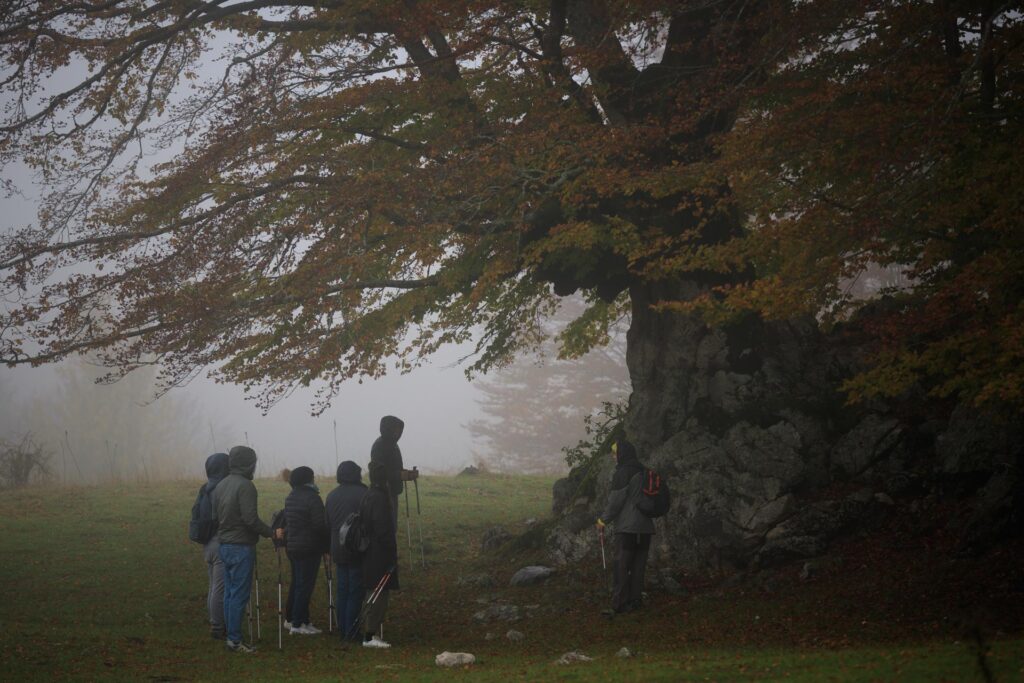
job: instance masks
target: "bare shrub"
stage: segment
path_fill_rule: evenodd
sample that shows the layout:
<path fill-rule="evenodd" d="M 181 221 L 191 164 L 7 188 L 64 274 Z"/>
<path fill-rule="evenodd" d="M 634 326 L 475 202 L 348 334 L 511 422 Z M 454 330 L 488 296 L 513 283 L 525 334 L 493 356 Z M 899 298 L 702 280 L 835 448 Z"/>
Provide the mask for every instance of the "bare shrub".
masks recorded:
<path fill-rule="evenodd" d="M 43 445 L 36 442 L 31 432 L 26 432 L 17 443 L 0 439 L 0 488 L 15 488 L 27 485 L 30 481 L 49 478 L 52 474 L 49 464 L 52 454 Z"/>

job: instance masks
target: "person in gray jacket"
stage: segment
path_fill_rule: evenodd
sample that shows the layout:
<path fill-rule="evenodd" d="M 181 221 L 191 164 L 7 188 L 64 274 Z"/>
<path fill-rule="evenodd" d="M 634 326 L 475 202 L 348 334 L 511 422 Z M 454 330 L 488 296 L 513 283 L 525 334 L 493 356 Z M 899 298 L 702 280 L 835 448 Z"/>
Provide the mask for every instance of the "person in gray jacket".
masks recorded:
<path fill-rule="evenodd" d="M 655 532 L 654 522 L 639 509 L 638 505 L 641 501 L 645 467 L 639 462 L 635 447 L 627 440 L 620 438 L 612 446 L 612 453 L 617 463 L 612 479 L 611 489 L 603 514 L 596 522 L 601 529 L 607 524 L 614 524 L 614 551 L 615 555 L 612 609 L 606 610 L 606 614 L 616 614 L 639 609 L 642 605 L 645 570 L 652 537 Z"/>
<path fill-rule="evenodd" d="M 234 446 L 229 453 L 228 461 L 229 473 L 216 488 L 213 495 L 214 509 L 218 522 L 219 553 L 224 566 L 224 609 L 226 632 L 226 645 L 229 650 L 240 652 L 253 652 L 251 648 L 242 643 L 242 625 L 245 609 L 250 596 L 255 558 L 255 546 L 261 536 L 268 538 L 272 536 L 272 529 L 259 518 L 257 511 L 257 492 L 253 480 L 257 459 L 256 453 L 248 446 Z"/>
<path fill-rule="evenodd" d="M 215 532 L 210 539 L 203 547 L 203 555 L 208 571 L 208 587 L 207 604 L 212 638 L 223 641 L 226 637 L 224 617 L 224 567 L 219 554 L 220 545 L 218 536 Z M 228 455 L 224 453 L 215 453 L 207 458 L 205 465 L 208 480 L 204 487 L 205 492 L 209 497 L 210 514 L 213 515 L 212 498 L 217 486 L 228 474 Z"/>

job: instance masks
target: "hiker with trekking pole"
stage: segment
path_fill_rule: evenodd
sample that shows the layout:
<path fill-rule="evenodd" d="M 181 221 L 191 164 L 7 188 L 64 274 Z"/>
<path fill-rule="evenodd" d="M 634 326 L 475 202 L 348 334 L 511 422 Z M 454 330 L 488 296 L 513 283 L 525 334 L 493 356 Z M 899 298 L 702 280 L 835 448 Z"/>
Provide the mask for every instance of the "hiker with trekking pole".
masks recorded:
<path fill-rule="evenodd" d="M 257 491 L 253 481 L 257 458 L 255 451 L 247 446 L 234 446 L 228 454 L 228 474 L 216 487 L 213 494 L 213 507 L 218 523 L 219 554 L 224 566 L 224 609 L 226 633 L 226 647 L 230 652 L 254 653 L 255 649 L 242 643 L 242 620 L 250 599 L 256 554 L 255 548 L 260 536 L 271 538 L 272 529 L 259 518 L 257 510 Z"/>
<path fill-rule="evenodd" d="M 224 566 L 219 554 L 218 524 L 213 507 L 213 493 L 218 485 L 228 474 L 228 455 L 224 453 L 215 453 L 207 458 L 205 468 L 208 479 L 200 488 L 191 512 L 189 531 L 190 540 L 203 545 L 203 556 L 207 569 L 208 584 L 207 607 L 211 638 L 225 641 L 226 635 L 224 615 Z"/>
<path fill-rule="evenodd" d="M 324 506 L 315 483 L 313 470 L 305 465 L 292 470 L 289 477 L 289 483 L 292 489 L 285 501 L 286 553 L 292 569 L 292 581 L 289 588 L 286 613 L 291 618 L 285 624 L 291 634 L 314 635 L 322 632 L 311 623 L 309 607 L 321 561 L 329 549 L 328 536 Z"/>
<path fill-rule="evenodd" d="M 388 474 L 384 464 L 370 460 L 369 469 L 370 488 L 361 502 L 359 510 L 361 529 L 368 543 L 362 562 L 362 585 L 368 587 L 374 587 L 364 604 L 364 629 L 363 646 L 370 648 L 391 648 L 390 644 L 377 634 L 382 627 L 389 600 L 390 591 L 400 589 L 397 565 L 398 556 L 394 509 L 389 489 Z"/>
<path fill-rule="evenodd" d="M 327 495 L 325 506 L 331 546 L 331 557 L 334 563 L 337 582 L 335 591 L 336 619 L 339 634 L 343 640 L 362 641 L 362 635 L 359 629 L 359 617 L 364 596 L 364 585 L 362 579 L 362 555 L 345 547 L 339 535 L 341 528 L 352 515 L 357 515 L 368 488 L 361 480 L 361 468 L 354 461 L 344 461 L 338 466 L 336 475 L 338 486 Z"/>
<path fill-rule="evenodd" d="M 604 564 L 604 529 L 607 524 L 614 524 L 613 547 L 614 574 L 612 608 L 602 611 L 607 617 L 641 608 L 645 569 L 652 537 L 655 532 L 654 520 L 643 511 L 648 507 L 645 494 L 645 475 L 649 472 L 638 459 L 635 447 L 623 437 L 612 444 L 611 452 L 616 464 L 606 505 L 602 515 L 596 522 L 601 543 L 602 559 Z"/>
<path fill-rule="evenodd" d="M 399 510 L 398 499 L 404 490 L 404 482 L 418 479 L 418 471 L 404 469 L 402 455 L 398 443 L 404 431 L 404 423 L 401 419 L 390 415 L 382 418 L 380 422 L 380 436 L 372 443 L 370 463 L 378 463 L 383 466 L 392 508 L 393 521 L 397 533 L 398 527 L 398 514 Z"/>

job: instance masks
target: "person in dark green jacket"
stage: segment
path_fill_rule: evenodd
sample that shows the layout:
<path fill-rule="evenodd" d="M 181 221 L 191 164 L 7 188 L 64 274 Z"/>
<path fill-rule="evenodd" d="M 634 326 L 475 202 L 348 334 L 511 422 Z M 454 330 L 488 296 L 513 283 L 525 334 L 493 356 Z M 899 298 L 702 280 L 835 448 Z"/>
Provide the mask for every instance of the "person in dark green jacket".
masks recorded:
<path fill-rule="evenodd" d="M 654 522 L 639 509 L 638 505 L 641 501 L 645 467 L 638 459 L 635 446 L 624 438 L 620 438 L 611 448 L 617 464 L 612 479 L 611 488 L 603 514 L 596 522 L 601 529 L 607 524 L 614 524 L 614 543 L 615 557 L 612 609 L 605 612 L 612 615 L 641 608 L 646 565 L 652 537 L 655 532 Z"/>
<path fill-rule="evenodd" d="M 242 622 L 246 606 L 249 600 L 255 559 L 255 546 L 261 536 L 268 538 L 272 536 L 272 529 L 259 518 L 257 511 L 257 493 L 253 480 L 257 459 L 255 451 L 247 446 L 234 446 L 229 453 L 228 460 L 229 474 L 218 484 L 213 495 L 213 506 L 218 522 L 219 550 L 225 573 L 224 604 L 225 623 L 227 634 L 226 646 L 230 651 L 249 652 L 254 651 L 242 643 Z"/>

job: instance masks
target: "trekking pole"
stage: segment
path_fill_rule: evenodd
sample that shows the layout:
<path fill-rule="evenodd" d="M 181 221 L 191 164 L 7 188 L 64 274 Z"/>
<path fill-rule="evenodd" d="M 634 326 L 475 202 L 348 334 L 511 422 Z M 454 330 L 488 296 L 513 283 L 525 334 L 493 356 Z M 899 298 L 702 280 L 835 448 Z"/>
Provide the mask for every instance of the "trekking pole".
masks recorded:
<path fill-rule="evenodd" d="M 412 553 L 411 528 L 410 521 L 410 512 L 409 503 L 408 488 L 407 484 L 404 488 L 405 496 L 405 500 L 407 523 L 407 538 L 410 555 Z"/>
<path fill-rule="evenodd" d="M 417 507 L 417 517 L 419 537 L 421 549 L 421 563 L 424 568 L 426 567 L 423 535 L 422 528 L 422 518 L 419 493 L 418 488 L 418 469 L 414 467 L 415 478 L 413 480 L 415 491 Z"/>
<path fill-rule="evenodd" d="M 369 609 L 376 601 L 387 582 L 390 577 L 391 571 L 387 571 L 382 577 L 374 589 L 362 604 L 360 612 L 355 621 L 346 635 L 349 639 L 353 635 L 358 627 L 363 621 Z"/>
<path fill-rule="evenodd" d="M 277 558 L 278 569 L 277 588 L 277 603 L 278 625 L 278 645 L 280 651 L 283 645 L 282 637 L 283 633 L 282 589 L 282 568 L 280 554 L 280 547 L 275 544 L 275 551 Z"/>
<path fill-rule="evenodd" d="M 260 597 L 260 587 L 258 565 L 258 553 L 254 559 L 254 571 L 255 593 L 256 632 L 256 637 L 258 641 L 261 641 L 261 620 Z"/>
<path fill-rule="evenodd" d="M 246 605 L 246 611 L 248 626 L 249 635 L 249 639 L 250 645 L 254 645 L 253 632 L 253 625 L 252 602 L 252 586 L 251 588 L 250 595 L 250 599 Z"/>
<path fill-rule="evenodd" d="M 333 577 L 328 560 L 324 557 L 323 561 L 326 579 L 327 581 L 328 603 L 328 632 L 333 633 L 334 604 L 333 585 Z"/>
<path fill-rule="evenodd" d="M 598 528 L 600 543 L 602 562 L 603 569 L 607 569 L 606 557 L 605 550 L 605 540 L 604 527 L 600 525 Z"/>

